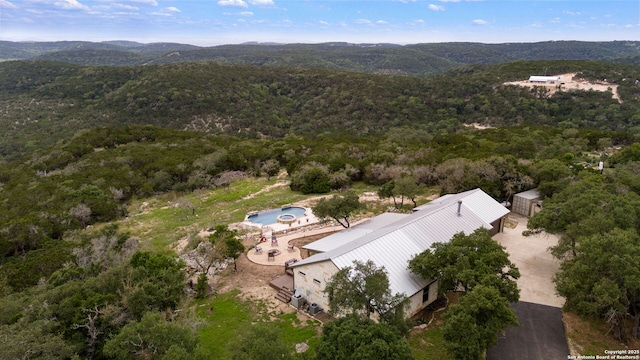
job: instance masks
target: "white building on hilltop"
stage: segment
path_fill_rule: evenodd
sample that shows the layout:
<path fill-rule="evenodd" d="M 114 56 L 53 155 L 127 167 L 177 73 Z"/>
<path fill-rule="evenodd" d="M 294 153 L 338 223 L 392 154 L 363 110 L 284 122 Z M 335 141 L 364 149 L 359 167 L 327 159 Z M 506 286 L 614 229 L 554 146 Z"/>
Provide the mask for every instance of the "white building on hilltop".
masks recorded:
<path fill-rule="evenodd" d="M 340 269 L 351 266 L 355 260 L 363 262 L 371 260 L 379 267 L 384 266 L 388 274 L 391 292 L 395 294 L 402 293 L 410 298 L 410 305 L 406 316 L 412 316 L 437 299 L 437 282 L 419 277 L 408 270 L 408 262 L 416 255 L 431 247 L 435 242 L 448 242 L 456 233 L 463 232 L 468 235 L 479 228 L 485 228 L 494 233 L 502 229 L 502 219 L 509 213 L 507 209 L 481 190 L 476 189 L 457 194 L 447 195 L 419 207 L 411 214 L 383 214 L 353 227 L 319 240 L 304 247 L 316 254 L 292 265 L 294 276 L 294 288 L 299 295 L 316 308 L 329 309 L 329 297 L 324 291 L 326 284 Z"/>
<path fill-rule="evenodd" d="M 551 84 L 556 84 L 560 82 L 560 77 L 558 76 L 530 76 L 529 80 L 527 81 L 530 83 Z"/>

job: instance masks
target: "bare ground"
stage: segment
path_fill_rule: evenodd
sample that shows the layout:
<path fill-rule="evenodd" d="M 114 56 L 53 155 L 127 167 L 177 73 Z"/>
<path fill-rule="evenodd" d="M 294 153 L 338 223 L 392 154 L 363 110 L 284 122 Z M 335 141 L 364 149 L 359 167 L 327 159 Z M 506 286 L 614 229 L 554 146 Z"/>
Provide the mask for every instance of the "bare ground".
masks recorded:
<path fill-rule="evenodd" d="M 569 90 L 591 90 L 604 92 L 608 91 L 612 91 L 612 97 L 620 102 L 621 100 L 617 91 L 618 85 L 605 82 L 594 83 L 582 79 L 576 78 L 575 79 L 576 73 L 559 74 L 561 84 L 549 84 L 531 83 L 526 80 L 507 82 L 503 84 L 508 85 L 514 85 L 533 88 L 536 87 L 543 87 L 549 90 L 549 95 L 552 95 L 560 89 L 564 91 Z"/>

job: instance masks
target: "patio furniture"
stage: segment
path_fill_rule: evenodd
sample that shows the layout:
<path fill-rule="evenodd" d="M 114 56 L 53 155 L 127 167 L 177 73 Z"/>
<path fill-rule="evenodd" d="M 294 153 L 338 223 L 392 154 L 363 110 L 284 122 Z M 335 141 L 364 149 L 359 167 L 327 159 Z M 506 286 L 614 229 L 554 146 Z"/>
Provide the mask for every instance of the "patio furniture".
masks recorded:
<path fill-rule="evenodd" d="M 269 250 L 268 253 L 268 261 L 275 261 L 275 256 L 279 254 L 280 253 L 276 250 Z"/>
<path fill-rule="evenodd" d="M 262 251 L 262 247 L 258 246 L 255 246 L 255 250 L 257 254 L 261 254 L 263 250 Z"/>
<path fill-rule="evenodd" d="M 293 252 L 295 251 L 294 247 L 295 249 L 295 242 L 290 242 L 292 243 L 289 243 L 287 248 L 288 252 Z"/>

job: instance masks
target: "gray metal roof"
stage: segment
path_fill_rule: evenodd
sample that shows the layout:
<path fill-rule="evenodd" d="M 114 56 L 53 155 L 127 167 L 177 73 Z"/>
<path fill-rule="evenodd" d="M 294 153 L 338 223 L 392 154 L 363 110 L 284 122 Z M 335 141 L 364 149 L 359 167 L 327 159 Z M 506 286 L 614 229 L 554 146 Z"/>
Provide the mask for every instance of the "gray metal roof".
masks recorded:
<path fill-rule="evenodd" d="M 446 204 L 456 203 L 460 201 L 473 212 L 487 223 L 491 223 L 496 220 L 501 218 L 510 212 L 507 208 L 497 202 L 490 196 L 480 189 L 475 189 L 456 194 L 448 194 L 429 202 L 414 209 L 414 211 L 418 211 L 427 210 L 435 206 Z"/>
<path fill-rule="evenodd" d="M 389 213 L 384 213 L 361 223 L 313 242 L 302 247 L 302 248 L 318 252 L 326 252 L 345 244 L 347 242 L 388 226 L 409 215 L 406 214 Z"/>
<path fill-rule="evenodd" d="M 532 189 L 526 191 L 515 194 L 514 197 L 519 197 L 530 200 L 541 199 L 543 198 L 543 195 L 536 189 Z"/>
<path fill-rule="evenodd" d="M 429 248 L 435 242 L 448 242 L 456 233 L 463 232 L 469 234 L 481 227 L 491 229 L 490 223 L 510 212 L 479 189 L 441 198 L 439 202 L 430 202 L 431 205 L 404 217 L 385 227 L 356 238 L 324 253 L 319 253 L 292 265 L 297 266 L 330 260 L 339 268 L 351 266 L 355 260 L 362 261 L 372 260 L 377 266 L 384 266 L 389 276 L 391 291 L 395 293 L 403 293 L 410 296 L 425 287 L 429 282 L 412 273 L 407 269 L 409 259 Z M 458 215 L 458 200 L 462 200 Z"/>

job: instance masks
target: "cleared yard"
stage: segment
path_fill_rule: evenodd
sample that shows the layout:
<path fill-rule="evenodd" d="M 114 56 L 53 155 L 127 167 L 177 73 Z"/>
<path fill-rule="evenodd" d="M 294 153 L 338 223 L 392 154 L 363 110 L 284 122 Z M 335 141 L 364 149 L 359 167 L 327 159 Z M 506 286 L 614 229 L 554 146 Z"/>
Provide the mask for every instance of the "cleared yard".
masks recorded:
<path fill-rule="evenodd" d="M 510 258 L 520 270 L 521 276 L 517 281 L 520 292 L 520 301 L 556 307 L 562 307 L 564 299 L 556 294 L 555 286 L 552 280 L 554 275 L 559 269 L 559 261 L 554 258 L 549 251 L 549 247 L 556 245 L 558 241 L 558 236 L 544 233 L 525 237 L 521 234 L 527 229 L 527 217 L 511 213 L 508 218 L 518 224 L 513 228 L 505 226 L 504 231 L 494 236 L 495 240 L 506 248 Z"/>

